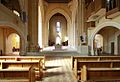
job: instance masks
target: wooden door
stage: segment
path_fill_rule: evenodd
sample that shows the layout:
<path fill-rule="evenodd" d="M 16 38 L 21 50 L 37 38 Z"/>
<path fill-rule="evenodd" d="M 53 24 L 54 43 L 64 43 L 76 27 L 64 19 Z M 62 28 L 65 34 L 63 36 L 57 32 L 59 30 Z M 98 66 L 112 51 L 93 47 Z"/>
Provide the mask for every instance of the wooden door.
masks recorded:
<path fill-rule="evenodd" d="M 114 42 L 111 42 L 111 54 L 114 55 Z"/>

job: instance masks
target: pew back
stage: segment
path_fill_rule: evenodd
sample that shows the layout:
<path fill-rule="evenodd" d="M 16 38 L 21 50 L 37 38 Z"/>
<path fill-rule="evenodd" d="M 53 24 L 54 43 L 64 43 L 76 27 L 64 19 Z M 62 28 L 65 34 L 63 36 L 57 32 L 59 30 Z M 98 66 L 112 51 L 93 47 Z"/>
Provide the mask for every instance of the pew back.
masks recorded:
<path fill-rule="evenodd" d="M 87 67 L 85 68 L 89 68 L 102 69 L 111 68 L 109 69 L 114 68 L 114 69 L 118 68 L 116 69 L 120 68 L 120 56 L 95 56 L 91 57 L 93 56 L 87 57 L 89 56 L 85 57 L 87 56 L 83 57 L 71 57 L 72 63 L 72 68 L 74 73 L 76 77 L 80 77 L 78 76 L 81 75 L 81 70 L 84 65 Z M 94 75 L 94 73 L 97 74 L 95 72 L 97 71 L 93 72 L 93 70 L 91 73 L 91 70 L 86 70 L 90 72 L 89 74 L 92 75 Z M 100 74 L 101 76 L 102 73 L 100 70 L 101 73 L 98 73 L 98 76 Z M 110 73 L 112 72 L 108 72 L 108 74 Z M 119 72 L 118 69 L 117 71 Z M 105 69 L 104 71 L 106 71 Z"/>
<path fill-rule="evenodd" d="M 72 56 L 71 58 L 72 70 L 74 67 L 74 62 L 76 58 L 78 62 L 79 61 L 103 61 L 108 60 L 106 61 L 110 60 L 114 61 L 112 60 L 120 60 L 120 56 Z"/>
<path fill-rule="evenodd" d="M 39 73 L 40 76 L 43 71 L 41 70 L 45 68 L 45 57 L 33 56 L 1 56 L 0 59 L 0 76 L 4 78 L 7 77 L 14 77 L 12 76 L 16 77 L 20 77 L 20 78 L 24 77 L 29 78 L 30 81 L 30 74 L 29 76 L 30 69 L 33 71 L 30 73 L 34 73 L 32 72 L 36 70 L 34 69 L 38 69 Z M 33 80 L 29 82 L 34 82 Z M 31 76 L 33 77 L 32 74 Z M 42 77 L 41 75 L 40 78 Z M 31 67 L 32 65 L 32 69 Z"/>
<path fill-rule="evenodd" d="M 81 69 L 81 81 L 88 82 L 86 81 L 91 81 L 89 82 L 94 81 L 92 82 L 101 81 L 99 82 L 104 81 L 107 82 L 105 81 L 109 82 L 110 80 L 116 82 L 115 80 L 119 80 L 120 82 L 120 68 L 89 68 L 85 66 L 87 65 L 84 65 Z"/>

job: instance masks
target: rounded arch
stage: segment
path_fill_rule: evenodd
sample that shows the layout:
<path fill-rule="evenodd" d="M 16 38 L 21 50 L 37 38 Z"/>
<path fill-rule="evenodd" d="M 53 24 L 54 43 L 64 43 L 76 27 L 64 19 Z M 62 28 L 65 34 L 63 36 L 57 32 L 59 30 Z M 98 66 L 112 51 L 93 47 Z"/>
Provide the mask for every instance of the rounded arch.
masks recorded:
<path fill-rule="evenodd" d="M 53 9 L 47 16 L 47 20 L 46 18 L 47 22 L 48 22 L 52 16 L 58 13 L 62 14 L 64 17 L 65 15 L 65 17 L 68 23 L 69 21 L 71 24 L 71 19 L 69 15 L 68 15 L 66 11 L 60 8 L 57 8 Z"/>
<path fill-rule="evenodd" d="M 93 31 L 90 38 L 91 46 L 91 55 L 94 55 L 93 43 L 94 37 L 96 34 L 98 32 L 102 29 L 106 27 L 111 26 L 115 28 L 120 29 L 120 24 L 116 22 L 105 22 L 101 24 L 96 27 Z"/>
<path fill-rule="evenodd" d="M 24 34 L 19 28 L 19 27 L 12 23 L 6 22 L 0 22 L 0 26 L 7 26 L 17 31 L 21 38 L 25 40 L 25 38 L 26 38 Z"/>
<path fill-rule="evenodd" d="M 47 44 L 48 42 L 48 31 L 49 21 L 52 16 L 58 13 L 62 14 L 66 19 L 67 21 L 67 27 L 69 27 L 70 27 L 72 22 L 71 23 L 71 18 L 67 12 L 63 9 L 59 8 L 56 8 L 54 9 L 46 15 L 45 26 L 46 28 L 45 29 L 47 34 L 45 38 L 47 39 L 43 42 L 46 42 L 43 44 L 47 45 L 45 44 L 49 45 Z M 68 29 L 69 32 L 69 28 Z"/>
<path fill-rule="evenodd" d="M 17 52 L 16 55 L 20 54 L 19 53 L 20 45 L 20 37 L 17 33 L 13 32 L 14 33 L 10 33 L 7 37 L 6 42 L 6 51 L 5 49 L 6 52 L 4 53 L 8 54 L 12 53 L 13 54 L 15 52 Z"/>
<path fill-rule="evenodd" d="M 120 24 L 115 22 L 107 22 L 103 23 L 97 26 L 94 30 L 91 36 L 91 39 L 93 39 L 96 33 L 101 30 L 101 29 L 105 27 L 112 26 L 112 27 L 120 29 Z"/>
<path fill-rule="evenodd" d="M 18 28 L 18 26 L 14 24 L 9 22 L 7 22 L 3 21 L 5 22 L 1 21 L 0 24 L 0 26 L 6 26 L 11 28 L 17 31 L 17 32 L 21 39 L 19 40 L 21 40 L 20 43 L 21 41 L 20 46 L 20 50 L 21 48 L 20 53 L 21 55 L 25 55 L 24 54 L 26 50 L 26 48 L 27 44 L 26 46 L 27 42 L 27 37 L 26 39 L 27 35 L 26 36 L 25 32 L 23 32 L 20 28 L 19 26 Z"/>

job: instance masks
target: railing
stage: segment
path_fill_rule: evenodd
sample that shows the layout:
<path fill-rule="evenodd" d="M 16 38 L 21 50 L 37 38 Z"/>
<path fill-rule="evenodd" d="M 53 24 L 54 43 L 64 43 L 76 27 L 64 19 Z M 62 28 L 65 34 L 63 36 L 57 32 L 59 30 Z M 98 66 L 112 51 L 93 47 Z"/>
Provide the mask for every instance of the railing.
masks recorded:
<path fill-rule="evenodd" d="M 17 26 L 19 29 L 20 30 L 24 33 L 26 33 L 25 24 L 21 21 L 20 17 L 19 17 L 16 15 L 10 10 L 6 7 L 4 5 L 0 4 L 0 18 L 1 22 L 4 22 L 11 23 Z"/>

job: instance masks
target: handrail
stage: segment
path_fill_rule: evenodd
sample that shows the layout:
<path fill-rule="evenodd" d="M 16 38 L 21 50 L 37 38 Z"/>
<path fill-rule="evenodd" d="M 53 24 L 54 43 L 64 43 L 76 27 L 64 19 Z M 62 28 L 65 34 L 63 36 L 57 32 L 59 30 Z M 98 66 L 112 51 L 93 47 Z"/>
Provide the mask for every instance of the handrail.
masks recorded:
<path fill-rule="evenodd" d="M 23 32 L 26 31 L 25 26 L 25 24 L 21 21 L 20 17 L 19 17 L 12 12 L 11 10 L 4 6 L 5 5 L 0 4 L 0 11 L 1 15 L 0 16 L 0 21 L 1 19 L 4 23 L 4 21 L 12 23 L 16 25 L 16 27 L 17 25 L 19 29 L 20 28 Z"/>

